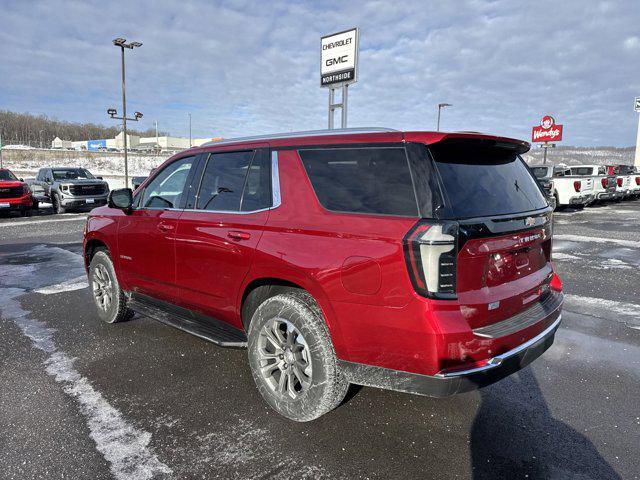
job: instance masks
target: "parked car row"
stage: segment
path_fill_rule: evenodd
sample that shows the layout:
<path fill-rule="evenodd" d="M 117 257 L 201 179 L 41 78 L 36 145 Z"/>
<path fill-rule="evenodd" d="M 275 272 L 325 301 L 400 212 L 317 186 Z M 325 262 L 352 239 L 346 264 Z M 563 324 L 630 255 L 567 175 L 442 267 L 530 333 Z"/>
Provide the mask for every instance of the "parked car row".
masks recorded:
<path fill-rule="evenodd" d="M 627 165 L 586 165 L 570 166 L 561 165 L 531 165 L 530 168 L 545 192 L 551 204 L 558 208 L 570 206 L 581 208 L 601 201 L 612 200 L 619 201 L 640 196 L 640 173 L 636 167 Z"/>
<path fill-rule="evenodd" d="M 26 181 L 18 178 L 8 169 L 0 169 L 0 212 L 18 211 L 23 216 L 31 215 L 32 211 L 38 208 L 40 203 L 51 203 L 55 213 L 61 214 L 69 210 L 89 210 L 98 206 L 106 205 L 109 192 L 108 183 L 101 178 L 93 176 L 87 169 L 74 167 L 54 167 L 40 169 L 35 179 Z"/>

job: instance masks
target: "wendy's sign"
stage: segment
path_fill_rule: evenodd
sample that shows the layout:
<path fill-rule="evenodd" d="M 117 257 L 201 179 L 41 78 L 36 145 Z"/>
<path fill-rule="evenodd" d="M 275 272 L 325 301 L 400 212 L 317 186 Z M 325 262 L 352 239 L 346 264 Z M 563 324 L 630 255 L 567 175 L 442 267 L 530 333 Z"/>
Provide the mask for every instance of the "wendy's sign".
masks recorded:
<path fill-rule="evenodd" d="M 554 142 L 562 140 L 563 125 L 556 125 L 553 117 L 547 115 L 542 118 L 539 126 L 532 127 L 532 142 Z"/>

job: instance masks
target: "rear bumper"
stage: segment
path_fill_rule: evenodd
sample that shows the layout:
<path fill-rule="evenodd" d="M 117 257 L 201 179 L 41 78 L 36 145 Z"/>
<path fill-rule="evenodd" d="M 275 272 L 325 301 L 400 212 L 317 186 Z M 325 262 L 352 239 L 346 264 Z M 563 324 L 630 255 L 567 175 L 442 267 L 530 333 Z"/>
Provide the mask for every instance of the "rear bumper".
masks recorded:
<path fill-rule="evenodd" d="M 539 334 L 515 348 L 500 355 L 490 358 L 484 365 L 466 370 L 436 374 L 432 376 L 401 371 L 340 360 L 339 363 L 349 382 L 362 385 L 422 395 L 437 397 L 444 397 L 477 389 L 494 383 L 512 374 L 525 367 L 541 355 L 553 344 L 556 332 L 561 322 L 561 314 L 555 321 Z"/>
<path fill-rule="evenodd" d="M 575 196 L 570 198 L 569 203 L 572 205 L 585 205 L 592 202 L 594 199 L 594 195 L 592 194 L 582 194 L 584 195 Z"/>
<path fill-rule="evenodd" d="M 599 200 L 608 200 L 613 199 L 616 197 L 616 193 L 614 192 L 600 192 L 596 194 L 596 198 Z"/>

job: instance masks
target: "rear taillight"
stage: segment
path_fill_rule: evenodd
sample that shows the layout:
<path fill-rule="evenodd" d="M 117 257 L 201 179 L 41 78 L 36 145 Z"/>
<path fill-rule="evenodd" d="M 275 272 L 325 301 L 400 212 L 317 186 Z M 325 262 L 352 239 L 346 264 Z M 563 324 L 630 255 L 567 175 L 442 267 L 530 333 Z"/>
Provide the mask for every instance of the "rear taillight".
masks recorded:
<path fill-rule="evenodd" d="M 604 189 L 608 188 L 608 179 L 606 178 L 602 178 L 601 181 L 602 186 Z"/>
<path fill-rule="evenodd" d="M 562 282 L 559 276 L 554 272 L 551 280 L 549 284 L 549 287 L 554 291 L 558 292 L 562 292 Z"/>
<path fill-rule="evenodd" d="M 617 183 L 618 187 L 622 187 L 623 185 L 623 179 L 621 178 L 617 178 Z"/>
<path fill-rule="evenodd" d="M 635 179 L 636 185 L 640 185 L 640 177 L 635 177 Z"/>
<path fill-rule="evenodd" d="M 574 181 L 574 188 L 576 192 L 580 192 L 581 188 L 581 182 L 579 181 Z"/>
<path fill-rule="evenodd" d="M 406 234 L 404 241 L 405 258 L 412 283 L 416 292 L 423 296 L 437 298 L 456 298 L 456 270 L 457 256 L 458 224 L 454 222 L 448 222 L 438 223 L 421 220 Z"/>

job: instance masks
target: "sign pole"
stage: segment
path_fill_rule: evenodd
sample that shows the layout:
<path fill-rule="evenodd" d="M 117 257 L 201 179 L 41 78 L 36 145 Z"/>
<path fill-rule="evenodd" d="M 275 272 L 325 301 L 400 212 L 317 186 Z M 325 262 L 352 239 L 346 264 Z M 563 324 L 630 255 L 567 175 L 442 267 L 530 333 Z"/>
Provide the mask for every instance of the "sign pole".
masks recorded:
<path fill-rule="evenodd" d="M 636 142 L 636 146 L 634 164 L 640 170 L 640 97 L 636 97 L 634 104 L 634 109 L 638 114 L 638 126 Z"/>
<path fill-rule="evenodd" d="M 347 114 L 348 92 L 348 84 L 344 84 L 342 87 L 342 98 L 341 121 L 341 128 L 347 128 Z"/>
<path fill-rule="evenodd" d="M 635 156 L 634 165 L 640 169 L 640 113 L 638 116 L 638 127 L 637 132 L 636 145 Z"/>
<path fill-rule="evenodd" d="M 546 141 L 542 146 L 543 150 L 544 150 L 543 163 L 544 164 L 546 165 L 547 161 L 547 153 L 548 145 Z"/>

